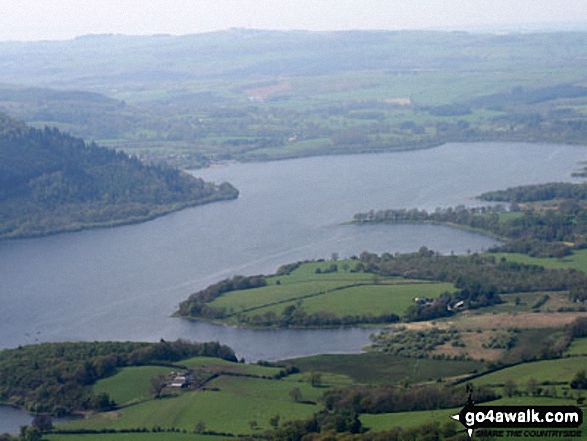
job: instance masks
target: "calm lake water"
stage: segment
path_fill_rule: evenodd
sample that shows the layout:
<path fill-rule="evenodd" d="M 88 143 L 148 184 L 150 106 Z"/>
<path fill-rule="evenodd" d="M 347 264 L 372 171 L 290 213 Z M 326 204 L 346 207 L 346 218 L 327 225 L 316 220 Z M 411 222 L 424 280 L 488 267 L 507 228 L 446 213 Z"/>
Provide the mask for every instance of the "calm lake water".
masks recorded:
<path fill-rule="evenodd" d="M 475 144 L 449 144 L 429 150 L 396 153 L 308 158 L 268 163 L 236 164 L 194 172 L 207 180 L 232 182 L 241 192 L 240 199 L 187 209 L 141 224 L 40 238 L 0 242 L 0 349 L 38 342 L 92 340 L 172 340 L 180 337 L 200 341 L 216 340 L 229 345 L 248 361 L 269 360 L 320 353 L 355 352 L 368 342 L 369 329 L 309 330 L 245 330 L 171 318 L 179 302 L 195 291 L 230 275 L 272 272 L 281 264 L 307 258 L 328 258 L 335 251 L 343 258 L 367 250 L 374 252 L 407 252 L 423 246 L 445 253 L 484 250 L 497 242 L 478 234 L 433 225 L 338 225 L 362 210 L 410 207 L 431 209 L 460 204 L 479 204 L 471 198 L 484 191 L 522 184 L 571 180 L 570 174 L 587 155 L 585 147 L 517 144 L 479 143 Z M 0 418 L 0 433 L 5 431 Z"/>
<path fill-rule="evenodd" d="M 77 340 L 148 340 L 171 339 L 216 340 L 233 346 L 239 355 L 249 360 L 278 358 L 315 353 L 357 351 L 367 340 L 369 330 L 271 331 L 243 330 L 171 318 L 179 303 L 191 293 L 228 276 L 272 272 L 281 264 L 301 259 L 329 257 L 335 251 L 342 257 L 357 254 L 364 250 L 399 252 L 416 250 L 423 245 L 441 252 L 479 250 L 492 246 L 496 241 L 484 236 L 439 226 L 423 225 L 340 226 L 341 222 L 350 220 L 355 212 L 383 208 L 415 207 L 433 209 L 438 206 L 478 203 L 470 198 L 484 191 L 522 184 L 571 179 L 570 174 L 587 155 L 587 149 L 570 145 L 480 144 L 448 144 L 434 149 L 399 153 L 322 157 L 267 163 L 236 164 L 195 172 L 207 180 L 232 182 L 241 192 L 240 199 L 187 209 L 142 224 L 59 235 L 43 238 L 0 242 L 0 348 L 8 348 L 35 342 Z"/>

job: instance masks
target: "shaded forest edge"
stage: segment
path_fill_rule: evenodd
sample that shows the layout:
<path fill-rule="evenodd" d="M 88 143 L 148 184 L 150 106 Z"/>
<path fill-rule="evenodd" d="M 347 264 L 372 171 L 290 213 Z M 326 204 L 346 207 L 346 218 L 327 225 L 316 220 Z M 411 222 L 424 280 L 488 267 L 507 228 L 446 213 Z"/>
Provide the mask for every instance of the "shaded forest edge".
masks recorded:
<path fill-rule="evenodd" d="M 104 148 L 49 128 L 42 130 L 31 128 L 22 123 L 0 115 L 0 239 L 30 237 L 91 228 L 112 226 L 143 221 L 190 206 L 238 197 L 238 191 L 228 183 L 217 185 L 209 183 L 168 166 L 143 164 L 134 156 Z"/>

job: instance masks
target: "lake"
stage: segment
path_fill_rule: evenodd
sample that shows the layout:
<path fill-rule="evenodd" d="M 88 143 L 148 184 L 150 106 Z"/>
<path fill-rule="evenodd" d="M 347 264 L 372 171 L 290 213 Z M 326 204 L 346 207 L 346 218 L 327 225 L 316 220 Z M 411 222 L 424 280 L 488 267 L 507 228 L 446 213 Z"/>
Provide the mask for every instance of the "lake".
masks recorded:
<path fill-rule="evenodd" d="M 267 163 L 235 164 L 193 172 L 207 180 L 232 182 L 241 192 L 239 199 L 187 209 L 141 224 L 0 243 L 0 349 L 47 341 L 110 340 L 151 341 L 182 338 L 201 341 L 215 340 L 229 345 L 248 361 L 269 360 L 320 353 L 357 352 L 368 342 L 369 329 L 290 330 L 244 330 L 169 317 L 190 293 L 234 274 L 272 273 L 279 265 L 301 259 L 328 258 L 335 251 L 343 258 L 366 250 L 380 253 L 413 251 L 424 245 L 443 253 L 479 251 L 496 244 L 496 240 L 477 234 L 435 225 L 341 225 L 356 213 L 376 209 L 411 207 L 430 209 L 460 204 L 480 204 L 472 199 L 481 192 L 523 184 L 571 180 L 570 174 L 587 155 L 585 147 L 499 143 L 451 144 L 428 150 L 395 153 L 307 158 Z M 0 433 L 14 426 L 2 421 L 30 421 L 28 414 L 0 407 Z"/>
<path fill-rule="evenodd" d="M 183 338 L 203 341 L 216 340 L 230 345 L 247 360 L 270 359 L 327 352 L 351 352 L 360 350 L 370 333 L 368 329 L 255 331 L 219 326 L 169 317 L 181 302 L 191 293 L 228 276 L 272 272 L 281 264 L 307 258 L 327 258 L 335 251 L 343 258 L 367 250 L 374 252 L 402 252 L 416 250 L 423 245 L 444 253 L 483 250 L 495 244 L 495 240 L 478 234 L 432 225 L 339 225 L 351 219 L 355 212 L 389 208 L 414 207 L 433 209 L 438 206 L 479 203 L 470 198 L 484 191 L 522 184 L 571 179 L 570 174 L 587 155 L 584 147 L 549 145 L 478 143 L 474 144 L 448 144 L 434 149 L 396 153 L 307 158 L 267 163 L 235 164 L 193 172 L 207 180 L 232 182 L 241 192 L 239 199 L 187 209 L 141 224 L 31 239 L 0 242 L 0 347 L 7 348 L 43 341 L 94 340 L 155 340 Z"/>

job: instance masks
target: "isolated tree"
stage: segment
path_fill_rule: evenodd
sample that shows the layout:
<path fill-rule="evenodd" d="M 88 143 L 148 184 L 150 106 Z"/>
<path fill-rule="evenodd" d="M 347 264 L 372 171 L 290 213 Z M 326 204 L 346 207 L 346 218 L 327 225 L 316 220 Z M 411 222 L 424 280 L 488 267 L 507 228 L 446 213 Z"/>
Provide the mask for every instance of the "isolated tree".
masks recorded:
<path fill-rule="evenodd" d="M 273 427 L 274 429 L 278 428 L 280 420 L 280 418 L 281 418 L 279 414 L 275 414 L 277 415 L 272 416 L 269 421 L 272 428 Z"/>
<path fill-rule="evenodd" d="M 310 372 L 307 378 L 312 387 L 317 387 L 321 386 L 322 382 L 322 374 L 317 372 L 311 371 L 313 372 Z"/>
<path fill-rule="evenodd" d="M 515 381 L 511 379 L 509 379 L 505 381 L 504 386 L 504 393 L 509 397 L 510 397 L 514 396 L 517 392 L 517 385 Z"/>
<path fill-rule="evenodd" d="M 161 395 L 166 383 L 164 375 L 159 375 L 151 377 L 150 382 L 150 392 L 153 396 L 156 399 L 160 399 Z"/>
<path fill-rule="evenodd" d="M 583 370 L 576 372 L 569 386 L 573 389 L 587 389 L 587 372 L 586 370 Z"/>
<path fill-rule="evenodd" d="M 101 393 L 93 397 L 92 402 L 93 408 L 101 412 L 108 411 L 114 408 L 116 404 L 110 397 L 107 393 Z"/>
<path fill-rule="evenodd" d="M 33 419 L 32 423 L 31 424 L 32 426 L 37 428 L 42 432 L 44 432 L 53 429 L 53 426 L 52 419 L 49 415 L 41 414 L 37 414 Z"/>
<path fill-rule="evenodd" d="M 538 383 L 536 379 L 532 377 L 527 382 L 527 391 L 528 395 L 537 396 L 539 395 L 539 392 Z"/>
<path fill-rule="evenodd" d="M 199 434 L 203 434 L 205 431 L 206 430 L 206 426 L 204 422 L 203 421 L 199 421 L 196 425 L 194 429 L 194 433 Z"/>
<path fill-rule="evenodd" d="M 297 402 L 301 400 L 302 398 L 302 394 L 299 388 L 295 387 L 289 392 L 289 396 L 295 401 Z"/>

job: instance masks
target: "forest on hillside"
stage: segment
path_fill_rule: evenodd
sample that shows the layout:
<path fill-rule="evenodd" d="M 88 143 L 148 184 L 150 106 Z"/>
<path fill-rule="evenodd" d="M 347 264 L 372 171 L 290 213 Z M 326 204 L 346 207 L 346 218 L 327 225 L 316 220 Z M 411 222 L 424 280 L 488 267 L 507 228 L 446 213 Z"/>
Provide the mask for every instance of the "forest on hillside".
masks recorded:
<path fill-rule="evenodd" d="M 3 115 L 0 119 L 0 238 L 34 236 L 95 226 L 107 226 L 147 219 L 188 206 L 237 197 L 239 192 L 228 183 L 217 185 L 209 183 L 168 166 L 143 164 L 136 157 L 99 146 L 65 134 L 54 128 L 34 129 Z"/>

